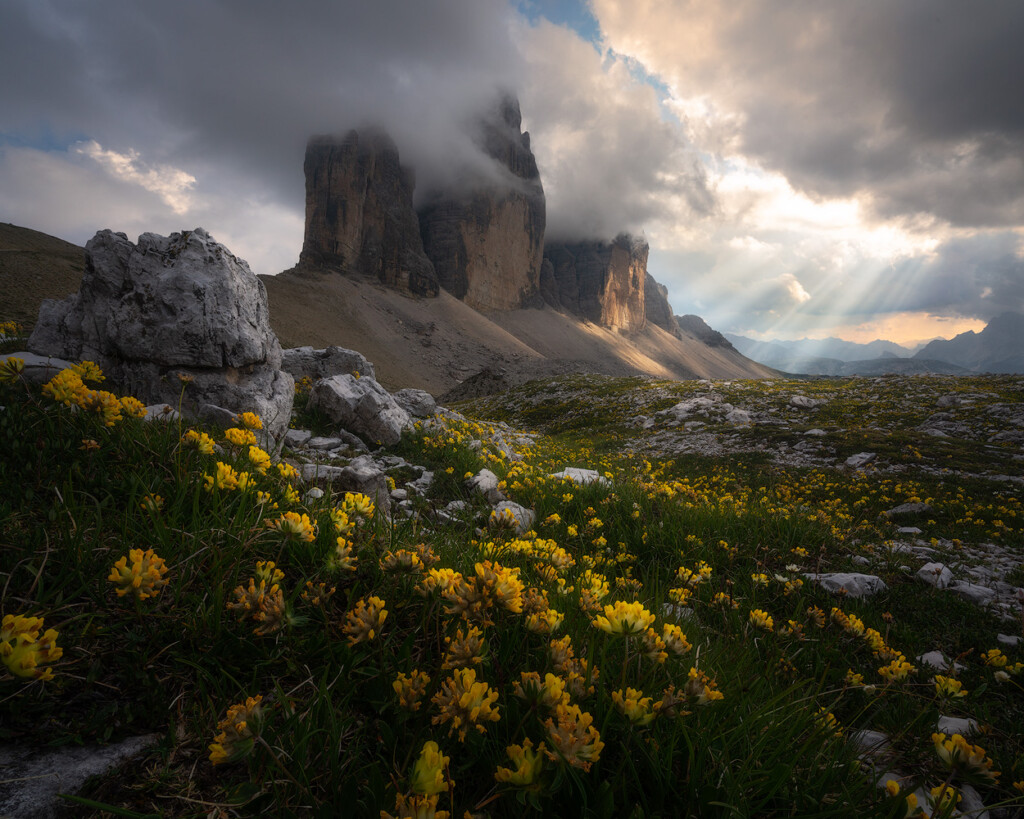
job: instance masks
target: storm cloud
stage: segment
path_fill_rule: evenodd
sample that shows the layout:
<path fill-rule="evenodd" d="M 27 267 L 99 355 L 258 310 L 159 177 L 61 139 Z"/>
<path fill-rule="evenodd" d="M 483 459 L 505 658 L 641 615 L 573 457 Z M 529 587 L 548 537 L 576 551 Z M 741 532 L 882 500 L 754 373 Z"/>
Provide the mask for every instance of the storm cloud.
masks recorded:
<path fill-rule="evenodd" d="M 966 5 L 958 0 L 863 0 L 737 0 L 726 3 L 691 0 L 639 0 L 632 4 L 595 0 L 592 4 L 610 47 L 635 58 L 665 79 L 683 105 L 710 99 L 707 120 L 701 123 L 705 144 L 756 159 L 768 170 L 779 171 L 798 189 L 817 198 L 860 196 L 879 218 L 927 216 L 961 227 L 1004 227 L 1024 224 L 1024 111 L 1017 78 L 1024 76 L 1024 5 L 1008 0 Z"/>

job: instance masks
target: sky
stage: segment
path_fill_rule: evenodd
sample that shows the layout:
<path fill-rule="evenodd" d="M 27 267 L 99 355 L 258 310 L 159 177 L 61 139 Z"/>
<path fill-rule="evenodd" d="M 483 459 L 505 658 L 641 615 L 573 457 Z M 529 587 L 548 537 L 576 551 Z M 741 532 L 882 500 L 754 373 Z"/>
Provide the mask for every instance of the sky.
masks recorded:
<path fill-rule="evenodd" d="M 549 237 L 610 239 L 622 231 L 643 235 L 650 244 L 649 271 L 664 284 L 676 314 L 697 313 L 716 329 L 761 339 L 835 336 L 859 342 L 882 337 L 905 344 L 982 328 L 995 315 L 1024 307 L 1024 3 L 1013 0 L 580 0 L 299 0 L 285 5 L 270 0 L 0 0 L 0 219 L 82 244 L 102 227 L 135 236 L 203 227 L 259 273 L 276 273 L 295 264 L 302 244 L 304 206 L 303 153 L 308 136 L 379 124 L 392 134 L 421 191 L 482 158 L 466 126 L 504 88 L 517 93 L 546 191 Z"/>

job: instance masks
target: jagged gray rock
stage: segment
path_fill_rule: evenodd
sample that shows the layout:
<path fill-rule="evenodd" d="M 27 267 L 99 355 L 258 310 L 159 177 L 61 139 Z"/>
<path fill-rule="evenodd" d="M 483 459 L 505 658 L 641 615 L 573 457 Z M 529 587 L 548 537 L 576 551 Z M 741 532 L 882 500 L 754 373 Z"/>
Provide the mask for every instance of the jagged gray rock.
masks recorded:
<path fill-rule="evenodd" d="M 424 418 L 433 416 L 437 409 L 436 401 L 429 393 L 423 390 L 411 388 L 397 390 L 393 395 L 394 400 L 413 417 Z"/>
<path fill-rule="evenodd" d="M 374 367 L 361 353 L 338 346 L 316 349 L 310 346 L 282 349 L 282 369 L 291 374 L 296 381 L 304 377 L 316 380 L 346 373 L 376 378 Z"/>
<path fill-rule="evenodd" d="M 294 393 L 292 377 L 281 370 L 281 348 L 270 326 L 265 287 L 246 264 L 200 228 L 166 237 L 144 232 L 135 246 L 124 234 L 102 229 L 86 244 L 86 266 L 79 292 L 61 301 L 45 300 L 27 347 L 38 355 L 97 362 L 115 388 L 148 403 L 165 402 L 196 415 L 207 404 L 236 412 L 251 411 L 260 416 L 269 432 L 276 436 L 288 426 Z"/>
<path fill-rule="evenodd" d="M 388 445 L 396 444 L 401 438 L 402 432 L 413 424 L 411 417 L 375 379 L 369 377 L 357 378 L 347 373 L 318 380 L 310 391 L 309 408 L 324 412 L 334 423 L 370 442 Z"/>

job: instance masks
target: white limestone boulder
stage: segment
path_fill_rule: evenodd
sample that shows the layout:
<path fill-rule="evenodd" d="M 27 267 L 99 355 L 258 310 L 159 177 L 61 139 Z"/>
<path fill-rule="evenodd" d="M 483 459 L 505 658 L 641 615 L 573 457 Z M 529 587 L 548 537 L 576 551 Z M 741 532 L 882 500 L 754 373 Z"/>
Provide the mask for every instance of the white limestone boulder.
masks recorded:
<path fill-rule="evenodd" d="M 164 236 L 145 232 L 134 245 L 123 233 L 101 230 L 87 243 L 85 268 L 79 292 L 61 301 L 45 300 L 27 347 L 35 354 L 73 360 L 93 360 L 104 372 L 112 391 L 135 396 L 146 404 L 165 402 L 193 416 L 206 406 L 222 407 L 233 413 L 256 412 L 271 435 L 278 436 L 288 427 L 294 394 L 294 379 L 281 369 L 281 348 L 270 326 L 266 288 L 246 264 L 200 228 Z"/>
<path fill-rule="evenodd" d="M 315 383 L 311 390 L 308 405 L 310 409 L 322 412 L 334 423 L 368 441 L 386 445 L 393 445 L 399 441 L 404 430 L 412 426 L 412 418 L 375 379 L 368 377 L 356 377 L 350 374 L 344 374 L 322 379 Z"/>

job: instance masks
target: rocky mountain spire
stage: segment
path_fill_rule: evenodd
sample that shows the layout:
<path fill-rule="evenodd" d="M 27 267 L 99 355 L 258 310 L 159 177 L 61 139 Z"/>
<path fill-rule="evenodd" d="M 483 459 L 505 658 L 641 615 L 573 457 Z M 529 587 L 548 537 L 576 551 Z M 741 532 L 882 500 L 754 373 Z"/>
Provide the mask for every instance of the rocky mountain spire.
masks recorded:
<path fill-rule="evenodd" d="M 433 263 L 441 286 L 474 308 L 502 310 L 514 309 L 537 303 L 546 217 L 544 193 L 528 134 L 521 132 L 521 115 L 518 101 L 513 95 L 503 95 L 494 110 L 478 123 L 477 143 L 486 155 L 495 161 L 495 174 L 486 178 L 480 175 L 461 190 L 445 189 L 428 192 L 419 214 L 424 250 Z"/>
<path fill-rule="evenodd" d="M 646 321 L 645 279 L 649 247 L 646 240 L 622 233 L 612 241 L 591 240 L 568 243 L 548 243 L 544 250 L 544 269 L 541 282 L 542 294 L 549 303 L 601 326 L 632 332 L 643 329 Z"/>
<path fill-rule="evenodd" d="M 415 181 L 413 171 L 400 165 L 398 149 L 388 135 L 378 130 L 367 129 L 362 131 L 349 131 L 344 137 L 318 136 L 309 139 L 305 155 L 306 205 L 305 235 L 299 266 L 361 273 L 375 277 L 388 286 L 420 295 L 437 296 L 438 285 L 433 266 L 424 252 L 412 199 Z"/>

